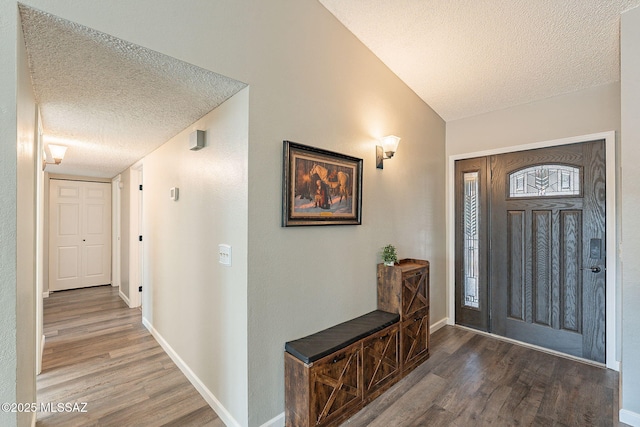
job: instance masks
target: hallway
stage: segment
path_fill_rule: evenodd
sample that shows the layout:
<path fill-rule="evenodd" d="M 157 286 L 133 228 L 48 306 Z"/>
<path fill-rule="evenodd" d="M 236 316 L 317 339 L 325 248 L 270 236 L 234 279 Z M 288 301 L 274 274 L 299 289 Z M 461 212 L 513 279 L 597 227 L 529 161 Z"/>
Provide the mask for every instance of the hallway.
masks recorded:
<path fill-rule="evenodd" d="M 42 372 L 37 379 L 38 404 L 80 403 L 75 408 L 84 412 L 38 412 L 37 426 L 120 426 L 127 425 L 162 426 L 166 425 L 225 426 L 222 422 L 142 324 L 140 309 L 128 309 L 118 295 L 118 288 L 101 286 L 53 293 L 44 302 L 44 333 L 46 337 Z"/>

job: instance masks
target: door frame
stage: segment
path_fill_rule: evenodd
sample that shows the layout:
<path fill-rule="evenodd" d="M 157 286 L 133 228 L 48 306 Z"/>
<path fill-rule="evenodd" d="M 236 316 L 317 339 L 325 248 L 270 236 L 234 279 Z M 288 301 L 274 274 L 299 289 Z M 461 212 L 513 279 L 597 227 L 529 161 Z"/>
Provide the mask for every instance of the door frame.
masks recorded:
<path fill-rule="evenodd" d="M 139 236 L 143 234 L 143 195 L 139 188 L 143 183 L 143 160 L 137 162 L 131 167 L 130 182 L 130 191 L 129 216 L 130 220 L 129 239 L 129 307 L 132 308 L 142 306 L 142 296 L 138 289 L 144 283 L 144 275 L 143 242 L 139 240 Z"/>
<path fill-rule="evenodd" d="M 121 173 L 112 179 L 112 287 L 121 287 L 121 194 L 122 184 Z"/>
<path fill-rule="evenodd" d="M 618 234 L 616 204 L 616 135 L 615 131 L 604 132 L 512 146 L 488 150 L 458 154 L 448 156 L 446 179 L 446 242 L 447 324 L 455 325 L 455 161 L 469 158 L 558 146 L 595 140 L 605 139 L 606 163 L 606 267 L 606 367 L 616 371 L 620 370 L 619 353 L 619 289 L 620 285 L 617 280 L 618 252 Z"/>

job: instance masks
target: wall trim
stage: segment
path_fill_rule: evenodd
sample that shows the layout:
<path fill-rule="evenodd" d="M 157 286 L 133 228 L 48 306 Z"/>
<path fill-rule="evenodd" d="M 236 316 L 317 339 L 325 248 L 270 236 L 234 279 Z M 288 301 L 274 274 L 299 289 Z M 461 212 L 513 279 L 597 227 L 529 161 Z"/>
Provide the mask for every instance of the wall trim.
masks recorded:
<path fill-rule="evenodd" d="M 120 286 L 118 293 L 121 299 L 126 303 L 129 308 L 135 308 L 131 306 L 129 298 L 122 292 L 122 288 Z"/>
<path fill-rule="evenodd" d="M 634 427 L 640 427 L 640 414 L 638 413 L 623 409 L 619 409 L 619 421 Z"/>
<path fill-rule="evenodd" d="M 446 191 L 446 252 L 447 314 L 451 325 L 455 324 L 455 226 L 454 222 L 455 208 L 455 160 L 542 148 L 558 146 L 601 139 L 605 140 L 606 162 L 606 251 L 607 255 L 606 264 L 606 279 L 607 283 L 606 296 L 606 367 L 619 372 L 618 338 L 617 327 L 619 308 L 616 302 L 619 291 L 619 285 L 616 272 L 618 263 L 616 197 L 616 131 L 611 131 L 563 138 L 475 152 L 456 154 L 447 154 Z"/>
<path fill-rule="evenodd" d="M 430 334 L 432 334 L 443 327 L 449 324 L 449 319 L 450 318 L 446 317 L 430 325 Z"/>
<path fill-rule="evenodd" d="M 44 298 L 48 298 L 50 294 L 50 291 L 45 291 L 44 293 L 43 291 L 42 297 Z"/>
<path fill-rule="evenodd" d="M 284 427 L 285 425 L 285 414 L 284 412 L 280 413 L 280 414 L 264 423 L 259 427 Z"/>
<path fill-rule="evenodd" d="M 205 400 L 212 408 L 224 423 L 227 427 L 242 427 L 233 417 L 215 396 L 204 384 L 175 351 L 162 336 L 152 325 L 147 319 L 143 317 L 142 322 L 143 324 L 164 350 L 182 372 Z"/>
<path fill-rule="evenodd" d="M 42 370 L 42 363 L 43 359 L 44 349 L 46 338 L 45 334 L 43 333 L 41 337 L 41 342 L 39 350 L 39 359 L 38 368 L 36 374 L 36 375 L 40 375 Z"/>

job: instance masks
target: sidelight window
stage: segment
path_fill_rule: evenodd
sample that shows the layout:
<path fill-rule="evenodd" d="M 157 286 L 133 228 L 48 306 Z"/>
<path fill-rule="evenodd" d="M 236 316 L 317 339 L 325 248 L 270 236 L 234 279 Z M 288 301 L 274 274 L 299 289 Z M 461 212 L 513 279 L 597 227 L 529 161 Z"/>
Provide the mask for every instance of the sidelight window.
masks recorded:
<path fill-rule="evenodd" d="M 580 168 L 564 165 L 552 164 L 534 166 L 514 172 L 509 175 L 509 197 L 539 197 L 580 195 Z"/>
<path fill-rule="evenodd" d="M 479 172 L 468 172 L 464 174 L 464 201 L 463 216 L 464 254 L 464 272 L 463 305 L 467 307 L 479 308 L 479 219 L 478 217 L 480 208 L 479 203 Z"/>

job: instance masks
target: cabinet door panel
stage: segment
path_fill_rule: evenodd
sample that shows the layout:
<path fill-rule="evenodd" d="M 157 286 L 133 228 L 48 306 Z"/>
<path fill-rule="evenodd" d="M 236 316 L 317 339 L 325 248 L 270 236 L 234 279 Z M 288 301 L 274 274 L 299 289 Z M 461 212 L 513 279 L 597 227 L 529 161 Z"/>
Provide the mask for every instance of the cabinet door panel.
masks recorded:
<path fill-rule="evenodd" d="M 405 320 L 402 324 L 401 338 L 402 346 L 401 351 L 402 355 L 403 369 L 406 373 L 407 369 L 412 369 L 428 357 L 429 335 L 429 320 L 428 312 L 423 311 L 415 314 L 412 318 Z"/>
<path fill-rule="evenodd" d="M 327 425 L 339 418 L 353 407 L 361 404 L 362 398 L 360 353 L 361 349 L 359 345 L 350 347 L 326 357 L 314 363 L 312 371 L 311 385 L 312 389 L 311 416 L 317 426 Z"/>
<path fill-rule="evenodd" d="M 420 310 L 428 308 L 427 290 L 427 281 L 428 275 L 425 268 L 416 271 L 405 273 L 403 276 L 402 293 L 402 301 L 404 318 L 407 319 Z"/>
<path fill-rule="evenodd" d="M 400 372 L 399 347 L 399 329 L 398 325 L 394 325 L 365 340 L 363 344 L 363 369 L 365 393 L 366 400 L 372 400 L 389 387 L 394 384 Z"/>

